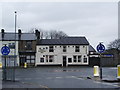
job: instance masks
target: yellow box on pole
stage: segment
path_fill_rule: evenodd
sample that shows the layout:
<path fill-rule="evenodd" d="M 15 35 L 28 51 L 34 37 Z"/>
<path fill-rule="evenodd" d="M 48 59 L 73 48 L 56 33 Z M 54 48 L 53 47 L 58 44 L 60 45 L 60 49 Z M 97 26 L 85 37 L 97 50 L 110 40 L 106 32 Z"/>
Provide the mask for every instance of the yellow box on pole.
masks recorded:
<path fill-rule="evenodd" d="M 27 63 L 25 61 L 24 66 L 24 68 L 27 68 Z"/>
<path fill-rule="evenodd" d="M 120 79 L 120 65 L 117 65 L 117 78 Z"/>
<path fill-rule="evenodd" d="M 99 77 L 100 76 L 99 71 L 99 66 L 94 66 L 94 75 L 95 77 Z"/>
<path fill-rule="evenodd" d="M 0 68 L 2 68 L 2 63 L 0 61 Z"/>

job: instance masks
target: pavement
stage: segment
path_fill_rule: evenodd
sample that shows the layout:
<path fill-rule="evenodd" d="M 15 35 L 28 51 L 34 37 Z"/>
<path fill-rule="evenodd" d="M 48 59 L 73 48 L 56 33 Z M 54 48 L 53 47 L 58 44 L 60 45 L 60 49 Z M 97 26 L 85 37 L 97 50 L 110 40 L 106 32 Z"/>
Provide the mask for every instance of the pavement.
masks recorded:
<path fill-rule="evenodd" d="M 39 67 L 35 68 L 29 68 L 25 69 L 21 68 L 22 69 L 16 69 L 16 74 L 15 72 L 16 80 L 15 82 L 7 81 L 3 81 L 2 83 L 2 87 L 3 89 L 10 88 L 27 88 L 32 89 L 44 88 L 46 90 L 51 90 L 55 88 L 77 88 L 75 89 L 84 88 L 105 88 L 103 89 L 111 88 L 117 90 L 115 89 L 120 89 L 120 83 L 118 80 L 117 82 L 116 74 L 117 68 L 115 67 L 103 68 L 103 79 L 101 80 L 97 79 L 93 77 L 93 68 L 91 67 L 69 67 L 65 68 L 61 67 Z"/>
<path fill-rule="evenodd" d="M 33 83 L 22 82 L 15 80 L 17 81 L 2 81 L 2 84 L 5 86 L 2 88 L 48 88 L 41 85 L 31 84 Z"/>

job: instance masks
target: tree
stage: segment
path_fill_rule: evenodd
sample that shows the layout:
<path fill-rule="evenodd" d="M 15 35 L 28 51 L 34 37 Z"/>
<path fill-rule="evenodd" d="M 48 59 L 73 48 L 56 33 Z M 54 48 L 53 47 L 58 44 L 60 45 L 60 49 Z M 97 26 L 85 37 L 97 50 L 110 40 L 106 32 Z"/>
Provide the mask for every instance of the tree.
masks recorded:
<path fill-rule="evenodd" d="M 52 30 L 48 32 L 49 34 L 49 38 L 52 39 L 60 39 L 62 37 L 67 37 L 68 35 L 62 31 L 60 31 Z"/>
<path fill-rule="evenodd" d="M 52 30 L 45 30 L 38 28 L 40 29 L 34 28 L 33 28 L 28 32 L 33 33 L 34 33 L 35 29 L 36 30 L 40 31 L 40 39 L 44 39 L 42 38 L 49 39 L 60 39 L 62 37 L 67 37 L 68 35 L 62 31 Z"/>
<path fill-rule="evenodd" d="M 118 60 L 117 61 L 117 64 L 120 64 L 120 58 L 119 60 L 120 56 L 120 39 L 116 39 L 113 41 L 109 43 L 111 44 L 108 44 L 108 48 L 107 52 L 114 54 L 114 59 Z"/>
<path fill-rule="evenodd" d="M 65 37 L 69 36 L 68 35 L 62 31 L 58 31 L 58 38 Z"/>
<path fill-rule="evenodd" d="M 108 49 L 113 49 L 120 50 L 120 39 L 116 39 L 113 41 L 109 43 L 111 44 L 108 44 Z"/>
<path fill-rule="evenodd" d="M 44 31 L 44 35 L 42 35 L 46 38 L 44 39 L 49 39 L 49 32 L 48 31 Z"/>

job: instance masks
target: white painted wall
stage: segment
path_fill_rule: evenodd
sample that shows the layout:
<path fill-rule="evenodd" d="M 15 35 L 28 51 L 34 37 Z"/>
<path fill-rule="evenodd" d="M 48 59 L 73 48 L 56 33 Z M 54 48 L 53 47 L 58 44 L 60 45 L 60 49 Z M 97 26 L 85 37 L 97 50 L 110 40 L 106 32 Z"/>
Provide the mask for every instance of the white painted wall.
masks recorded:
<path fill-rule="evenodd" d="M 72 65 L 70 64 L 74 65 L 72 64 L 77 65 L 88 65 L 89 60 L 88 62 L 89 47 L 88 45 L 83 45 L 85 46 L 81 45 L 80 46 L 80 52 L 75 52 L 75 46 L 73 45 L 69 45 L 65 46 L 67 47 L 67 52 L 63 52 L 63 46 L 61 45 L 62 46 L 58 45 L 55 45 L 54 48 L 54 52 L 49 52 L 49 46 L 48 45 L 42 46 L 44 45 L 40 46 L 42 45 L 37 45 L 36 48 L 36 65 L 42 65 L 49 64 L 47 65 L 54 64 L 61 64 L 62 66 L 63 62 L 63 56 L 67 56 L 67 65 Z M 54 62 L 46 62 L 46 58 L 42 56 L 45 55 L 43 56 L 48 55 L 54 55 Z M 82 61 L 80 62 L 76 62 L 78 63 L 74 62 L 73 61 L 73 55 L 77 55 L 75 56 L 81 55 Z M 83 61 L 84 55 L 87 59 L 87 63 L 84 63 Z M 68 58 L 72 58 L 72 63 L 68 63 Z M 40 59 L 40 58 L 44 58 L 45 63 L 44 61 L 44 63 L 42 62 L 41 64 Z"/>

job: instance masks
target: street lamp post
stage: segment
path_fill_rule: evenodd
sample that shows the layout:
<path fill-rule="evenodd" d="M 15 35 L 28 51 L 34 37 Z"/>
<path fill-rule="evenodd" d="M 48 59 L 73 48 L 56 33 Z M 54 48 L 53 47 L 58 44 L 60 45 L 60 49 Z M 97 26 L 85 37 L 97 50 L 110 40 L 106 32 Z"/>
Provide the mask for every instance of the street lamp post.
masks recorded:
<path fill-rule="evenodd" d="M 15 12 L 15 42 L 14 55 L 14 62 L 13 75 L 13 81 L 15 81 L 15 63 L 17 58 L 16 55 L 16 31 L 17 19 L 17 12 L 15 10 L 14 14 Z"/>

